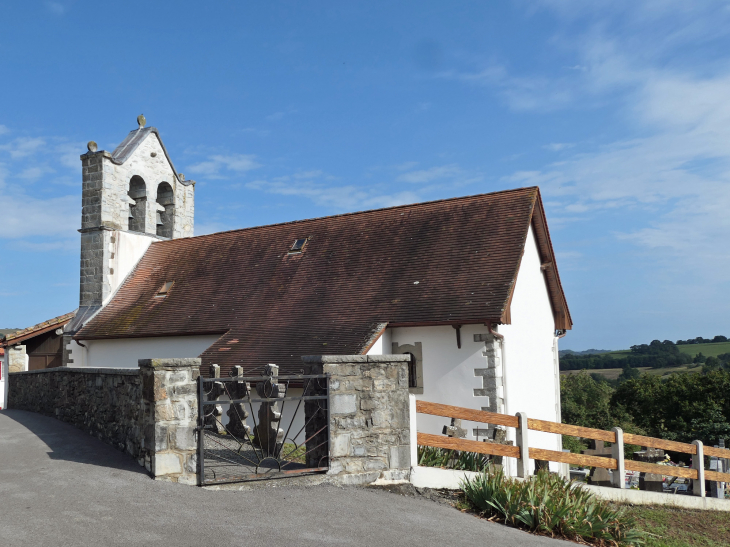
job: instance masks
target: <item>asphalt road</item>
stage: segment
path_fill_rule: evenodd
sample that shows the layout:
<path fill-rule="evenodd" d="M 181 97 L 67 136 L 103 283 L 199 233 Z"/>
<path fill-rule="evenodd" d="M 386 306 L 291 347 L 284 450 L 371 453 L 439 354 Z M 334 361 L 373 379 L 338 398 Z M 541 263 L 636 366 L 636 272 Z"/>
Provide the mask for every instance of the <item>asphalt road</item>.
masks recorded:
<path fill-rule="evenodd" d="M 412 498 L 366 488 L 326 486 L 276 486 L 275 481 L 267 481 L 266 486 L 246 491 L 210 490 L 152 480 L 132 459 L 69 425 L 51 418 L 23 411 L 9 410 L 0 412 L 0 545 L 11 547 L 34 546 L 66 547 L 120 545 L 168 545 L 178 547 L 293 545 L 300 547 L 319 545 L 480 546 L 546 546 L 566 543 L 532 535 L 478 519 L 447 506 L 421 498 Z"/>

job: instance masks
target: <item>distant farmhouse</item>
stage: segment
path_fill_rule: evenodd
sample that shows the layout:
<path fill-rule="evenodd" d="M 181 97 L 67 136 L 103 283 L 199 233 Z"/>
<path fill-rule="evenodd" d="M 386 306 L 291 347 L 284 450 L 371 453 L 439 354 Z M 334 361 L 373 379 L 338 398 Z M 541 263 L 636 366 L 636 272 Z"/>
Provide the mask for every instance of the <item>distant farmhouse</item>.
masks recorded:
<path fill-rule="evenodd" d="M 94 142 L 81 158 L 83 173 L 79 310 L 5 339 L 4 379 L 10 362 L 15 370 L 60 366 L 134 368 L 141 358 L 202 357 L 204 376 L 215 363 L 225 376 L 236 365 L 258 374 L 268 362 L 278 364 L 284 373 L 300 373 L 303 355 L 410 354 L 409 387 L 418 399 L 504 413 L 526 412 L 530 417 L 560 422 L 558 341 L 572 326 L 538 187 L 534 187 L 237 230 L 194 237 L 194 183 L 176 172 L 157 130 L 139 125 L 112 153 L 97 150 Z M 530 445 L 561 451 L 559 436 L 535 434 Z M 445 419 L 423 415 L 423 429 L 440 433 Z M 33 355 L 40 336 L 54 354 Z M 468 438 L 483 437 L 488 431 L 468 429 Z"/>

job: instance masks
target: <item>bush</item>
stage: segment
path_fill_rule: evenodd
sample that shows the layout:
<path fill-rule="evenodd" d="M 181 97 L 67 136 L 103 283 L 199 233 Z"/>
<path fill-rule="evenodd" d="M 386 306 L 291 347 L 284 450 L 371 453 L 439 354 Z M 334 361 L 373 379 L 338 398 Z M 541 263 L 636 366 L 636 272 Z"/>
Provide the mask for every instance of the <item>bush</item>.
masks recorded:
<path fill-rule="evenodd" d="M 418 446 L 418 466 L 439 467 L 451 469 L 478 472 L 483 470 L 489 463 L 489 456 L 479 453 L 458 451 L 426 446 Z"/>
<path fill-rule="evenodd" d="M 621 509 L 614 508 L 606 501 L 599 500 L 588 491 L 544 470 L 524 481 L 506 478 L 501 469 L 494 470 L 490 467 L 482 474 L 473 480 L 465 479 L 462 485 L 468 503 L 481 514 L 503 522 L 508 525 L 523 528 L 539 534 L 564 537 L 579 542 L 590 542 L 597 545 L 641 545 L 645 534 L 635 529 L 635 521 Z"/>

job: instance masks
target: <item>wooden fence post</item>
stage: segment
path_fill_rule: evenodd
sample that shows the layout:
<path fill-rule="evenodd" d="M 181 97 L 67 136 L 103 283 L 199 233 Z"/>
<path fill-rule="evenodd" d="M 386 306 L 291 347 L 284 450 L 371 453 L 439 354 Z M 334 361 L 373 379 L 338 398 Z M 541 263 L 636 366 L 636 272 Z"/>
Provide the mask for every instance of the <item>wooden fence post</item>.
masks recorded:
<path fill-rule="evenodd" d="M 616 434 L 616 442 L 613 443 L 612 448 L 612 458 L 617 461 L 617 468 L 613 470 L 612 477 L 613 487 L 622 489 L 626 488 L 625 478 L 626 474 L 625 470 L 624 449 L 623 430 L 619 427 L 615 427 L 611 429 Z"/>
<path fill-rule="evenodd" d="M 529 466 L 529 455 L 528 432 L 528 419 L 526 413 L 522 412 L 518 412 L 516 415 L 519 421 L 519 425 L 516 429 L 516 443 L 520 450 L 520 457 L 517 461 L 517 476 L 521 478 L 526 478 L 530 475 Z"/>
<path fill-rule="evenodd" d="M 704 458 L 704 450 L 702 441 L 696 440 L 691 443 L 697 447 L 697 454 L 692 459 L 692 468 L 698 470 L 698 479 L 693 479 L 693 494 L 696 496 L 705 497 L 705 481 Z"/>

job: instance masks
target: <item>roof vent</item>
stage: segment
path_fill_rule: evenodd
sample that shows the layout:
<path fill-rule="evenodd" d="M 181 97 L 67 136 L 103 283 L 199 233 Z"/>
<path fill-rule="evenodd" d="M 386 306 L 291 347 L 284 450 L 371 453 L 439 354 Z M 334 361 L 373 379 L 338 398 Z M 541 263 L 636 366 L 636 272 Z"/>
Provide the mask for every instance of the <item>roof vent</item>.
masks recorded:
<path fill-rule="evenodd" d="M 296 239 L 289 251 L 289 254 L 301 253 L 306 243 L 308 238 L 306 238 Z"/>
<path fill-rule="evenodd" d="M 165 282 L 156 295 L 156 297 L 166 297 L 174 284 L 174 280 L 173 282 Z"/>

